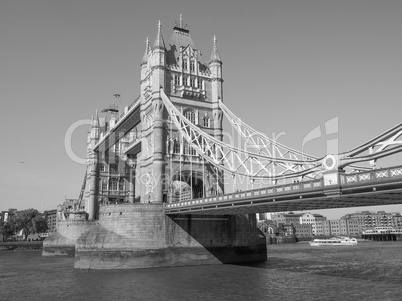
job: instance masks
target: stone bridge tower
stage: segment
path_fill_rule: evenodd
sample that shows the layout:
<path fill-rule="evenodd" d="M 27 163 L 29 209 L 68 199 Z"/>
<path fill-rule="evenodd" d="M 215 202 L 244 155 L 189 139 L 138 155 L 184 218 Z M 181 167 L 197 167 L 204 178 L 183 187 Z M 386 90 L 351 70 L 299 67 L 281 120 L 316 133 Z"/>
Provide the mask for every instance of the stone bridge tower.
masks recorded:
<path fill-rule="evenodd" d="M 201 159 L 180 134 L 171 122 L 163 104 L 160 92 L 161 88 L 186 118 L 206 132 L 222 141 L 222 113 L 219 107 L 219 100 L 223 100 L 222 62 L 218 52 L 216 39 L 214 36 L 212 53 L 209 62 L 204 61 L 201 52 L 195 45 L 189 31 L 180 18 L 166 44 L 163 38 L 160 21 L 157 34 L 154 44 L 150 45 L 147 38 L 145 51 L 141 65 L 141 104 L 142 146 L 141 157 L 138 161 L 140 169 L 141 202 L 148 203 L 171 202 L 223 193 L 223 174 Z"/>
<path fill-rule="evenodd" d="M 166 45 L 163 39 L 160 22 L 155 42 L 151 45 L 147 41 L 141 69 L 140 95 L 131 106 L 125 108 L 122 115 L 114 106 L 107 109 L 112 115 L 100 123 L 97 115 L 93 118 L 87 144 L 88 155 L 85 185 L 85 209 L 89 220 L 63 220 L 58 223 L 57 232 L 45 239 L 43 255 L 62 254 L 75 254 L 75 268 L 93 269 L 123 269 L 266 261 L 266 237 L 257 229 L 255 215 L 199 215 L 193 218 L 191 214 L 166 215 L 164 202 L 172 202 L 223 193 L 223 175 L 211 165 L 203 161 L 175 128 L 163 103 L 162 90 L 183 115 L 196 126 L 222 141 L 222 115 L 218 101 L 223 99 L 222 64 L 214 37 L 212 53 L 208 63 L 204 62 L 201 53 L 196 47 L 187 28 L 180 20 L 174 29 Z"/>

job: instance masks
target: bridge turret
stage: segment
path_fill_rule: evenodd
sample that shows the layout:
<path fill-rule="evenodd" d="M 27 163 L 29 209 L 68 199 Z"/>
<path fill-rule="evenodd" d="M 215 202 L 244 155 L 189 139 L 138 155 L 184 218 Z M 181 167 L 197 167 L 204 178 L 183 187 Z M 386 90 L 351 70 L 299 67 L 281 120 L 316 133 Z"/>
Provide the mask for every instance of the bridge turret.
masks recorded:
<path fill-rule="evenodd" d="M 222 112 L 219 108 L 219 100 L 223 101 L 223 89 L 222 66 L 222 61 L 219 54 L 217 47 L 217 40 L 215 35 L 214 40 L 213 48 L 209 65 L 210 70 L 211 74 L 211 94 L 213 111 L 214 133 L 214 137 L 222 141 L 222 120 L 223 116 Z"/>
<path fill-rule="evenodd" d="M 146 45 L 142 61 L 140 65 L 141 69 L 141 80 L 144 80 L 146 75 L 148 62 L 150 55 L 151 50 L 150 49 L 148 36 L 146 40 Z"/>
<path fill-rule="evenodd" d="M 155 67 L 161 67 L 165 66 L 166 53 L 166 49 L 164 41 L 161 30 L 161 23 L 159 20 L 158 27 L 158 32 L 154 44 L 152 48 L 152 66 Z"/>
<path fill-rule="evenodd" d="M 213 47 L 211 56 L 209 64 L 209 68 L 211 73 L 211 91 L 212 111 L 213 121 L 214 137 L 222 142 L 223 138 L 222 131 L 223 127 L 222 125 L 223 113 L 219 106 L 219 101 L 223 101 L 223 89 L 222 66 L 222 61 L 219 54 L 217 46 L 217 41 L 216 36 L 214 36 L 213 43 Z M 219 189 L 223 194 L 224 186 L 219 178 L 222 178 L 223 174 L 216 169 L 217 184 L 218 182 L 220 187 Z M 220 159 L 220 155 L 218 153 L 218 159 Z M 220 193 L 219 191 L 216 193 Z"/>
<path fill-rule="evenodd" d="M 100 126 L 98 112 L 97 110 L 95 116 L 92 116 L 91 123 L 91 128 L 88 134 L 87 149 L 87 166 L 86 181 L 88 185 L 87 190 L 87 196 L 85 202 L 85 209 L 88 215 L 88 219 L 91 220 L 97 219 L 98 215 L 97 201 L 98 191 L 99 174 L 98 167 L 98 153 L 94 151 L 94 147 L 99 140 L 99 136 Z"/>
<path fill-rule="evenodd" d="M 221 80 L 222 80 L 222 61 L 219 54 L 217 47 L 217 40 L 215 35 L 214 37 L 214 43 L 213 47 L 209 64 L 210 65 L 211 75 L 212 79 Z"/>
<path fill-rule="evenodd" d="M 165 159 L 164 157 L 165 151 L 166 132 L 164 126 L 162 100 L 160 94 L 160 88 L 165 86 L 166 68 L 166 50 L 161 28 L 161 22 L 159 21 L 157 35 L 151 51 L 148 53 L 149 45 L 147 41 L 145 53 L 141 65 L 141 79 L 142 103 L 141 107 L 142 143 L 144 151 L 141 154 L 140 166 L 141 174 L 145 176 L 146 180 L 142 183 L 141 194 L 141 202 L 162 203 L 163 199 L 162 193 L 163 189 L 163 182 Z"/>
<path fill-rule="evenodd" d="M 91 125 L 90 137 L 91 139 L 96 141 L 95 143 L 98 141 L 99 137 L 99 130 L 100 126 L 98 112 L 96 109 L 96 113 L 94 118 L 94 116 L 92 116 Z"/>

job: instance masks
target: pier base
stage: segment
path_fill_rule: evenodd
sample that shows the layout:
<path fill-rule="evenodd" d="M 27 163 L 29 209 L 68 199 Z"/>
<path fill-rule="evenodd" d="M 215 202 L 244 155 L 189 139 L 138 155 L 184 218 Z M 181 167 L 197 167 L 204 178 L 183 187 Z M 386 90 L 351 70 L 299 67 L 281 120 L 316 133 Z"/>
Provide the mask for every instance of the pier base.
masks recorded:
<path fill-rule="evenodd" d="M 75 256 L 75 247 L 78 237 L 92 227 L 95 223 L 95 221 L 79 220 L 57 220 L 57 231 L 49 235 L 43 242 L 43 247 L 42 256 Z"/>
<path fill-rule="evenodd" d="M 75 268 L 86 269 L 127 269 L 161 267 L 253 262 L 266 261 L 267 256 L 265 235 L 256 227 L 255 215 L 180 215 L 168 216 L 164 214 L 163 205 L 134 203 L 136 204 L 120 204 L 104 206 L 100 208 L 99 222 L 95 224 L 77 239 L 75 251 Z"/>

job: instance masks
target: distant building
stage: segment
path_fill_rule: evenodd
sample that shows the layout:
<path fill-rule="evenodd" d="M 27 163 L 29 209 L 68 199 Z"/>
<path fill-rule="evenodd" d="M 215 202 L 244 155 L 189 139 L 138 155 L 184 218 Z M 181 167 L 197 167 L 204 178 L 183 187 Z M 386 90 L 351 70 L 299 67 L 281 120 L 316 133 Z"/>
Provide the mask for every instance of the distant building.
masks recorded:
<path fill-rule="evenodd" d="M 344 236 L 348 236 L 349 232 L 348 234 L 347 220 L 341 219 L 339 221 L 339 229 L 340 235 Z"/>
<path fill-rule="evenodd" d="M 325 220 L 327 221 L 323 221 L 323 235 L 326 236 L 330 236 L 331 234 L 331 225 L 329 220 Z"/>
<path fill-rule="evenodd" d="M 327 219 L 327 218 L 319 214 L 314 214 L 307 212 L 309 213 L 305 213 L 300 216 L 300 224 L 310 224 L 314 223 L 318 221 L 323 221 Z"/>
<path fill-rule="evenodd" d="M 318 214 L 306 212 L 307 213 L 295 213 L 291 212 L 287 213 L 270 213 L 270 217 L 273 223 L 276 224 L 293 225 L 297 236 L 359 236 L 363 231 L 377 227 L 390 227 L 394 229 L 402 229 L 402 216 L 399 212 L 387 213 L 384 211 L 373 212 L 367 211 L 361 211 L 343 216 L 338 220 L 329 220 L 324 216 Z M 267 215 L 260 213 L 259 216 L 260 219 L 268 220 Z"/>
<path fill-rule="evenodd" d="M 354 217 L 348 218 L 346 219 L 342 217 L 340 220 L 341 222 L 346 224 L 346 235 L 358 235 L 362 233 L 362 227 L 359 223 L 359 221 L 358 219 Z"/>
<path fill-rule="evenodd" d="M 360 233 L 365 230 L 370 229 L 377 227 L 392 227 L 397 229 L 402 227 L 402 217 L 400 213 L 396 212 L 391 213 L 387 213 L 384 211 L 371 212 L 369 211 L 363 211 L 344 215 L 341 219 L 346 220 L 354 220 L 353 224 L 356 224 L 356 219 Z"/>
<path fill-rule="evenodd" d="M 311 224 L 312 228 L 312 234 L 315 235 L 325 235 L 324 233 L 324 229 L 325 225 L 324 224 L 328 221 L 324 220 L 320 220 L 322 221 L 318 221 L 314 222 Z"/>
<path fill-rule="evenodd" d="M 11 208 L 6 211 L 1 211 L 0 216 L 0 222 L 7 222 L 9 217 L 11 213 L 13 213 L 17 212 L 17 209 Z"/>
<path fill-rule="evenodd" d="M 44 218 L 46 219 L 48 227 L 48 231 L 49 233 L 57 231 L 56 230 L 56 229 L 57 211 L 58 210 L 55 209 L 51 210 L 45 210 L 44 213 Z"/>
<path fill-rule="evenodd" d="M 328 221 L 330 222 L 330 227 L 331 235 L 335 236 L 339 236 L 341 234 L 340 229 L 340 225 L 339 220 L 332 220 Z"/>
<path fill-rule="evenodd" d="M 300 237 L 307 236 L 312 236 L 312 225 L 310 224 L 293 224 L 294 228 L 295 228 L 295 232 L 296 236 Z"/>
<path fill-rule="evenodd" d="M 323 235 L 323 222 L 326 221 L 326 217 L 323 216 L 319 214 L 316 214 L 307 212 L 300 215 L 299 220 L 300 220 L 300 224 L 307 224 L 311 225 L 311 235 Z"/>
<path fill-rule="evenodd" d="M 261 221 L 262 220 L 271 220 L 271 213 L 259 213 L 255 216 L 257 216 L 257 220 Z"/>

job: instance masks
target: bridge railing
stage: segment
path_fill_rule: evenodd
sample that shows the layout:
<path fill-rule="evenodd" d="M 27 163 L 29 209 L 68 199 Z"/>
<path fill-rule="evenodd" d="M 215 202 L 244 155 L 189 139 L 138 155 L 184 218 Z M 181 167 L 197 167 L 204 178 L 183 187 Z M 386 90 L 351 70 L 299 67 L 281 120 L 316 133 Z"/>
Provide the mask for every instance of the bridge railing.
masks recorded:
<path fill-rule="evenodd" d="M 278 185 L 266 188 L 261 188 L 252 190 L 242 191 L 221 195 L 210 196 L 210 197 L 191 200 L 173 203 L 166 204 L 166 208 L 177 208 L 190 206 L 197 205 L 208 204 L 216 202 L 221 202 L 255 198 L 279 196 L 282 195 L 295 194 L 308 191 L 312 191 L 323 190 L 323 179 L 318 179 L 305 182 L 300 182 L 289 184 Z"/>
<path fill-rule="evenodd" d="M 356 185 L 360 185 L 371 182 L 376 182 L 398 180 L 402 177 L 402 166 L 396 166 L 389 168 L 377 169 L 366 172 L 362 172 L 351 174 L 346 174 L 340 175 L 340 182 L 342 187 L 346 187 Z"/>

